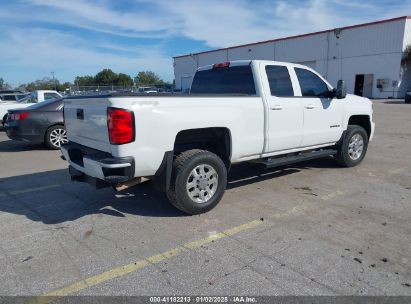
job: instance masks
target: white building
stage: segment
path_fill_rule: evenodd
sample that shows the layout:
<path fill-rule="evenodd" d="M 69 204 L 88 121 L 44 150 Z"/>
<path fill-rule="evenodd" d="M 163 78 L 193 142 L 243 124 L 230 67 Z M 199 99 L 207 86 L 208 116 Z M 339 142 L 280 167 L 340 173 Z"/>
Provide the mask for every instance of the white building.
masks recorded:
<path fill-rule="evenodd" d="M 401 66 L 401 60 L 406 46 L 411 45 L 411 15 L 392 19 L 322 31 L 295 36 L 247 44 L 174 57 L 174 70 L 177 89 L 186 90 L 190 87 L 193 75 L 198 67 L 219 62 L 247 59 L 261 59 L 299 63 L 312 67 L 320 73 L 334 85 L 341 79 L 346 80 L 348 92 L 374 98 L 403 97 L 406 90 L 411 87 L 411 68 L 406 69 Z"/>

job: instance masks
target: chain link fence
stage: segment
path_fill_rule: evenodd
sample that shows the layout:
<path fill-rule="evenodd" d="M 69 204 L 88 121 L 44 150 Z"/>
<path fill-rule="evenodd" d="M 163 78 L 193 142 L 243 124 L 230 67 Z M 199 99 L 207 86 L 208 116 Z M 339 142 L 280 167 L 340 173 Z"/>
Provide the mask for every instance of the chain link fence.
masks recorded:
<path fill-rule="evenodd" d="M 162 85 L 156 84 L 143 84 L 145 85 L 125 86 L 103 85 L 93 85 L 81 86 L 75 85 L 67 88 L 65 93 L 68 95 L 96 95 L 112 93 L 116 92 L 133 93 L 173 93 L 177 92 L 173 85 L 167 84 Z"/>

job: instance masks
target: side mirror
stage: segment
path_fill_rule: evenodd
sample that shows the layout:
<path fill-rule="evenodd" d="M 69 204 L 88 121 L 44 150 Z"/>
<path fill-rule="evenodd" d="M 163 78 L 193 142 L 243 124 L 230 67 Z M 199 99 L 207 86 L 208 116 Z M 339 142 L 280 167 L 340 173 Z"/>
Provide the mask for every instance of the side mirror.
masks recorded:
<path fill-rule="evenodd" d="M 347 93 L 347 89 L 345 81 L 341 80 L 340 79 L 337 83 L 337 87 L 335 93 L 335 97 L 338 99 L 344 99 L 346 97 Z"/>

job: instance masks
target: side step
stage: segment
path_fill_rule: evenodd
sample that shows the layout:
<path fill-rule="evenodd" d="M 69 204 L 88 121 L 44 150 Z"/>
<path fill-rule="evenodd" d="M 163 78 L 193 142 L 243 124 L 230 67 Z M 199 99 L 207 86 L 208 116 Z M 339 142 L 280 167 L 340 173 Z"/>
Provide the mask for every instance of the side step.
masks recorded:
<path fill-rule="evenodd" d="M 309 152 L 303 152 L 297 155 L 292 156 L 288 156 L 270 159 L 258 162 L 259 163 L 263 165 L 267 168 L 271 168 L 276 167 L 288 165 L 299 162 L 306 161 L 314 159 L 321 158 L 337 154 L 338 151 L 333 149 L 329 149 L 325 150 L 321 150 Z"/>

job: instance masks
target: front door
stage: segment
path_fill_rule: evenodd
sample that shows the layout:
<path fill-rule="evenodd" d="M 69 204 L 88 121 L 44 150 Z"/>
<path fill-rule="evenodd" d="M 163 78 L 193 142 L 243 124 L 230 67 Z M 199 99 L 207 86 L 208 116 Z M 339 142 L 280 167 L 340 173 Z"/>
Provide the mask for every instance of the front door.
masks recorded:
<path fill-rule="evenodd" d="M 360 75 L 356 75 L 355 79 L 355 83 L 354 94 L 359 96 L 363 96 L 364 84 L 364 74 L 358 74 Z"/>
<path fill-rule="evenodd" d="M 309 70 L 301 68 L 295 68 L 295 72 L 300 86 L 301 94 L 300 100 L 302 101 L 304 116 L 303 137 L 301 146 L 306 147 L 336 142 L 340 139 L 342 132 L 343 106 L 344 100 L 336 99 L 332 99 L 328 97 L 331 88 L 316 74 Z"/>
<path fill-rule="evenodd" d="M 290 76 L 289 70 L 286 66 L 276 65 L 266 65 L 265 69 L 267 77 L 267 91 L 271 93 L 267 98 L 269 108 L 268 113 L 268 138 L 267 153 L 290 149 L 299 148 L 301 144 L 303 131 L 303 110 L 300 98 L 294 98 L 294 90 Z"/>

